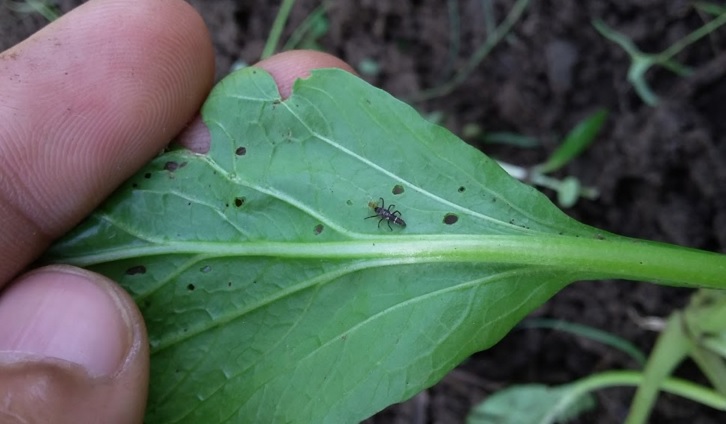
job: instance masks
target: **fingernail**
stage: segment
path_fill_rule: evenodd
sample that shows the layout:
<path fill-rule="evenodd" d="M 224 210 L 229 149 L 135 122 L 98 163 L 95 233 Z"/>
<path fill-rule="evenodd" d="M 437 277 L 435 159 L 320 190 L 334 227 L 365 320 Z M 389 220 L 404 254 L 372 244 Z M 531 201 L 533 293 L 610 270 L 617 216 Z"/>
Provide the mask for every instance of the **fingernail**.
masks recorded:
<path fill-rule="evenodd" d="M 124 308 L 125 303 L 120 300 L 120 290 L 102 276 L 71 267 L 55 266 L 40 269 L 25 275 L 0 294 L 0 351 L 21 353 L 36 358 L 54 358 L 80 365 L 93 377 L 111 376 L 118 372 L 124 362 L 133 342 L 133 328 L 130 324 L 129 313 Z"/>

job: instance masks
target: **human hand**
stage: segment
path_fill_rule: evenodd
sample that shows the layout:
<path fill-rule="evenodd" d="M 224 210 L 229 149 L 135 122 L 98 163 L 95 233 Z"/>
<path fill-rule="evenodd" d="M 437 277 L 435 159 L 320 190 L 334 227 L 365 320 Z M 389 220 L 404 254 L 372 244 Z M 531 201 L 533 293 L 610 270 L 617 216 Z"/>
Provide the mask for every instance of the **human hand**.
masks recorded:
<path fill-rule="evenodd" d="M 0 287 L 0 422 L 107 423 L 142 422 L 146 400 L 149 362 L 148 343 L 142 317 L 129 295 L 105 277 L 69 266 L 50 266 L 21 274 L 53 240 L 68 231 L 182 130 L 198 110 L 213 84 L 213 50 L 203 21 L 187 3 L 179 0 L 93 0 L 74 10 L 20 44 L 0 54 Z M 349 67 L 334 57 L 314 52 L 288 52 L 257 64 L 273 74 L 284 97 L 289 94 L 293 80 L 318 67 Z M 180 139 L 196 151 L 205 151 L 210 141 L 201 121 L 196 119 Z"/>

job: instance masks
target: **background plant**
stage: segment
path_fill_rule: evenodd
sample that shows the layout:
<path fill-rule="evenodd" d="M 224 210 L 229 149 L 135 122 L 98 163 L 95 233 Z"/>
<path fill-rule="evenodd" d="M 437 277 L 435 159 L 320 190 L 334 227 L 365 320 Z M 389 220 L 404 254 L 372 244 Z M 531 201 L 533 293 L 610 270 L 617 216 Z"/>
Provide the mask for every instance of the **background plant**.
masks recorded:
<path fill-rule="evenodd" d="M 646 422 L 659 391 L 669 392 L 726 412 L 726 393 L 724 383 L 726 320 L 726 295 L 724 291 L 700 290 L 694 294 L 688 307 L 671 315 L 642 371 L 609 371 L 591 375 L 572 383 L 555 387 L 536 384 L 515 385 L 489 397 L 472 411 L 468 420 L 468 424 L 509 423 L 544 423 L 565 422 L 592 408 L 595 404 L 591 392 L 614 386 L 637 386 L 637 392 L 625 423 L 638 424 Z M 613 346 L 626 350 L 640 362 L 641 353 L 634 349 L 629 343 L 611 335 L 604 335 L 599 331 L 577 325 L 544 321 L 533 325 L 567 329 L 589 338 L 602 340 Z M 679 363 L 690 356 L 713 385 L 713 389 L 688 381 L 670 377 Z"/>

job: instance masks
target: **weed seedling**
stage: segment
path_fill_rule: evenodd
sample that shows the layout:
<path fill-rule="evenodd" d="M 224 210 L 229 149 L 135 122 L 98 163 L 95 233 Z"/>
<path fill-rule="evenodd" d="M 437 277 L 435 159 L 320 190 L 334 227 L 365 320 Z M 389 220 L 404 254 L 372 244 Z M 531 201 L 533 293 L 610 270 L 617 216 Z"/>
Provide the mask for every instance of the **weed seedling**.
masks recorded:
<path fill-rule="evenodd" d="M 627 79 L 633 86 L 639 97 L 648 105 L 655 106 L 659 99 L 649 86 L 645 79 L 646 72 L 653 66 L 662 66 L 681 76 L 687 75 L 691 70 L 672 59 L 685 48 L 715 30 L 726 22 L 726 11 L 721 10 L 721 14 L 684 37 L 660 53 L 654 54 L 642 53 L 627 36 L 607 26 L 603 21 L 595 20 L 592 24 L 598 32 L 607 39 L 616 43 L 630 56 L 631 62 L 627 75 Z M 708 7 L 707 11 L 715 10 Z"/>
<path fill-rule="evenodd" d="M 582 121 L 569 132 L 560 145 L 545 162 L 530 168 L 526 168 L 498 161 L 500 165 L 513 177 L 531 184 L 551 189 L 557 192 L 558 203 L 565 208 L 573 206 L 579 198 L 596 199 L 599 193 L 596 188 L 583 187 L 577 178 L 569 176 L 561 180 L 547 175 L 560 169 L 584 151 L 595 139 L 606 119 L 608 114 L 606 110 L 599 110 Z"/>

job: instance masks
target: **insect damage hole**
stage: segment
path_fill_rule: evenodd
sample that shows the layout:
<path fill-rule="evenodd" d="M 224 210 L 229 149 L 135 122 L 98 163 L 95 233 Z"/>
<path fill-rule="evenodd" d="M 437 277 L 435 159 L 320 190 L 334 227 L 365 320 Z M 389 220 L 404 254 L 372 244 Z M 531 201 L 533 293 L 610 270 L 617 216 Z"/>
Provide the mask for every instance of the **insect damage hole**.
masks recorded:
<path fill-rule="evenodd" d="M 452 213 L 448 213 L 444 216 L 443 220 L 443 224 L 444 223 L 447 225 L 451 225 L 455 224 L 458 220 L 458 216 Z"/>
<path fill-rule="evenodd" d="M 239 147 L 235 150 L 235 154 L 238 156 L 242 156 L 246 155 L 247 150 L 246 147 Z"/>
<path fill-rule="evenodd" d="M 145 274 L 147 270 L 145 266 L 141 265 L 136 265 L 138 266 L 133 266 L 127 269 L 125 273 L 127 274 L 125 275 L 130 275 Z"/>
<path fill-rule="evenodd" d="M 168 171 L 173 172 L 179 168 L 180 167 L 178 163 L 174 161 L 169 161 L 165 163 L 164 168 L 164 169 Z"/>
<path fill-rule="evenodd" d="M 321 234 L 324 229 L 324 226 L 321 224 L 319 224 L 314 227 L 314 235 L 317 235 Z"/>
<path fill-rule="evenodd" d="M 234 203 L 236 207 L 240 207 L 243 206 L 246 200 L 244 197 L 236 197 L 234 201 Z"/>
<path fill-rule="evenodd" d="M 398 184 L 394 186 L 392 190 L 392 194 L 397 195 L 404 193 L 405 190 L 403 186 Z"/>

